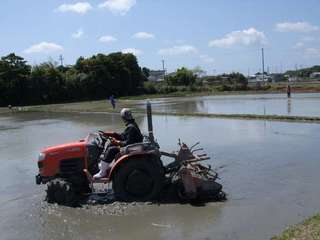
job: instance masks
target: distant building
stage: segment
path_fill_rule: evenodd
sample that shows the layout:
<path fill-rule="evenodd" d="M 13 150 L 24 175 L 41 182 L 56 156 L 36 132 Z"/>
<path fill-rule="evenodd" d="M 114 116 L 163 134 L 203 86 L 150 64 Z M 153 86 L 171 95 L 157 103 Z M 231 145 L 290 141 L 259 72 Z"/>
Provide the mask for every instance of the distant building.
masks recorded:
<path fill-rule="evenodd" d="M 163 81 L 165 76 L 165 70 L 150 70 L 148 80 L 151 81 L 156 82 Z"/>
<path fill-rule="evenodd" d="M 320 79 L 320 72 L 315 72 L 311 73 L 309 77 L 312 79 Z"/>
<path fill-rule="evenodd" d="M 255 75 L 251 75 L 247 77 L 248 83 L 252 83 L 265 82 L 270 82 L 272 81 L 272 77 L 270 75 L 266 74 L 263 75 L 262 73 L 256 73 Z"/>
<path fill-rule="evenodd" d="M 279 82 L 284 80 L 284 75 L 280 73 L 273 73 L 271 74 L 270 75 L 271 79 L 272 77 L 272 82 Z"/>
<path fill-rule="evenodd" d="M 300 79 L 296 76 L 289 76 L 288 79 L 289 82 L 298 82 L 299 80 Z"/>

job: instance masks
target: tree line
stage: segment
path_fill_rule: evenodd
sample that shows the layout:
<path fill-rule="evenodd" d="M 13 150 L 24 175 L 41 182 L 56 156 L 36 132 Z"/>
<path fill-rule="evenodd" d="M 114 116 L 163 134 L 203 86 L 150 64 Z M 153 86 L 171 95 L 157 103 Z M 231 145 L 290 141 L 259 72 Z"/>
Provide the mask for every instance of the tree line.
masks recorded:
<path fill-rule="evenodd" d="M 238 72 L 226 73 L 220 75 L 212 76 L 205 76 L 204 72 L 199 66 L 193 69 L 189 69 L 182 67 L 173 72 L 166 75 L 164 81 L 158 82 L 144 82 L 144 92 L 151 94 L 165 94 L 179 92 L 206 92 L 225 91 L 229 91 L 248 90 L 248 81 L 244 75 Z M 143 68 L 143 71 L 147 77 L 149 73 L 149 69 Z"/>
<path fill-rule="evenodd" d="M 18 106 L 36 104 L 44 104 L 65 102 L 70 101 L 93 100 L 102 99 L 111 95 L 120 96 L 137 94 L 142 91 L 143 82 L 146 78 L 138 64 L 136 57 L 132 54 L 125 54 L 119 52 L 108 55 L 98 54 L 88 58 L 80 57 L 74 65 L 64 66 L 59 66 L 55 63 L 50 62 L 46 62 L 33 66 L 29 65 L 25 59 L 12 53 L 1 58 L 0 63 L 0 106 L 4 106 L 13 105 Z"/>
<path fill-rule="evenodd" d="M 320 65 L 316 65 L 311 67 L 305 68 L 303 68 L 295 70 L 290 70 L 285 73 L 285 75 L 301 77 L 305 78 L 309 78 L 310 74 L 314 72 L 320 72 Z"/>
<path fill-rule="evenodd" d="M 212 76 L 200 77 L 203 72 L 200 68 L 190 69 L 183 67 L 165 76 L 165 80 L 159 83 L 146 81 L 151 69 L 139 67 L 136 57 L 132 54 L 125 54 L 117 52 L 108 55 L 98 54 L 88 58 L 80 57 L 74 65 L 62 66 L 52 62 L 46 62 L 33 66 L 29 65 L 25 59 L 12 53 L 0 58 L 0 106 L 6 106 L 10 105 L 17 106 L 57 103 L 76 101 L 105 99 L 111 95 L 119 96 L 136 95 L 144 93 L 151 94 L 157 93 L 164 94 L 175 92 L 192 91 L 209 91 L 213 90 L 218 91 L 243 90 L 247 89 L 247 79 L 240 73 L 234 73 Z"/>

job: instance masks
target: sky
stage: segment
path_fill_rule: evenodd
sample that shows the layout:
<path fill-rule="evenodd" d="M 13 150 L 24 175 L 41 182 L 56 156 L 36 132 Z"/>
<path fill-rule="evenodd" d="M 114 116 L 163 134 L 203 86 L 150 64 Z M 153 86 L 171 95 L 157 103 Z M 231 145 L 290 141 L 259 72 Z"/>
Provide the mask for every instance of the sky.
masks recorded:
<path fill-rule="evenodd" d="M 80 56 L 88 57 L 100 53 L 108 54 L 112 52 L 130 52 L 136 55 L 140 66 L 156 70 L 162 68 L 162 60 L 164 60 L 166 71 L 171 72 L 182 66 L 192 68 L 199 66 L 209 75 L 235 71 L 250 75 L 261 70 L 261 47 L 265 50 L 265 68 L 272 72 L 278 72 L 320 64 L 320 0 L 312 0 L 188 0 L 69 0 L 1 0 L 0 11 L 0 56 L 4 56 L 12 52 L 23 57 L 32 65 L 39 64 L 45 61 L 59 61 L 59 55 L 63 56 L 64 64 L 74 64 Z"/>

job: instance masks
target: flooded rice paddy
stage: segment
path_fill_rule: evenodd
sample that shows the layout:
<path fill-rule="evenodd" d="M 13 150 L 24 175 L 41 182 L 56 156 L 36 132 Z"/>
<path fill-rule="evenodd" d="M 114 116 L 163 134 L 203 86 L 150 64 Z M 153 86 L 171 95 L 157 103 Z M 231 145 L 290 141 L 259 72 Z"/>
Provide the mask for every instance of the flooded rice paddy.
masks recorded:
<path fill-rule="evenodd" d="M 178 150 L 178 138 L 190 145 L 198 140 L 212 159 L 207 162 L 218 169 L 224 189 L 228 194 L 228 201 L 220 203 L 209 202 L 204 206 L 194 206 L 187 204 L 133 204 L 125 205 L 117 203 L 106 206 L 85 206 L 81 208 L 72 208 L 50 205 L 44 203 L 45 187 L 35 185 L 34 176 L 37 172 L 36 158 L 39 151 L 45 147 L 83 138 L 88 132 L 104 129 L 121 131 L 123 126 L 118 116 L 109 114 L 82 114 L 72 113 L 68 114 L 48 113 L 13 113 L 0 116 L 0 217 L 1 239 L 155 239 L 213 239 L 217 240 L 234 239 L 267 239 L 280 232 L 286 227 L 320 211 L 319 199 L 320 195 L 319 180 L 320 158 L 320 124 L 295 123 L 259 121 L 167 116 L 154 116 L 155 135 L 162 149 L 169 151 Z M 142 130 L 146 131 L 146 119 L 141 116 L 136 119 Z M 279 99 L 269 101 L 287 101 Z M 310 109 L 309 114 L 315 114 Z"/>
<path fill-rule="evenodd" d="M 278 115 L 297 116 L 320 117 L 320 93 L 310 93 L 306 94 L 302 93 L 293 94 L 293 96 L 289 100 L 285 94 L 281 94 L 237 95 L 198 97 L 181 98 L 177 99 L 176 98 L 160 99 L 154 102 L 154 110 L 159 112 L 190 113 L 230 114 L 244 114 L 267 115 Z"/>

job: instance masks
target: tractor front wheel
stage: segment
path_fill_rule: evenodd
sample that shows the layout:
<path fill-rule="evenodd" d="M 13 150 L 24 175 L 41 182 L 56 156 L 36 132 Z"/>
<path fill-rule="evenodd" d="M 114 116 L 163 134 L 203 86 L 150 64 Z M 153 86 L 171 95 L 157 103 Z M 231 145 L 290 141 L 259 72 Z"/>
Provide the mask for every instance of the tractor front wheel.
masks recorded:
<path fill-rule="evenodd" d="M 69 182 L 59 178 L 57 179 L 51 180 L 47 185 L 47 195 L 46 199 L 48 203 L 56 203 L 60 205 L 62 205 L 74 207 L 78 204 L 79 199 L 73 187 L 72 183 Z"/>
<path fill-rule="evenodd" d="M 123 163 L 115 173 L 112 184 L 114 193 L 117 200 L 122 201 L 150 201 L 156 199 L 159 195 L 162 189 L 164 181 L 164 170 L 161 162 L 155 159 L 130 159 Z"/>

